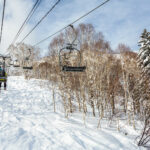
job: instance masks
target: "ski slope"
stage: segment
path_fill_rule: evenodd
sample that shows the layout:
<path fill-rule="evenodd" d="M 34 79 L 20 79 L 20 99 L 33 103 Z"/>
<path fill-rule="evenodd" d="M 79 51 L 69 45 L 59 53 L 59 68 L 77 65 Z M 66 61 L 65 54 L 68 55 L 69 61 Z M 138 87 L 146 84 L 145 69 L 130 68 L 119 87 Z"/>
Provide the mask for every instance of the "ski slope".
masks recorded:
<path fill-rule="evenodd" d="M 22 77 L 9 77 L 8 82 L 8 86 L 7 91 L 1 90 L 0 95 L 0 150 L 139 150 L 135 143 L 135 136 L 129 135 L 125 136 L 124 134 L 117 131 L 106 128 L 97 129 L 95 121 L 92 120 L 86 123 L 86 127 L 82 120 L 82 115 L 79 114 L 74 116 L 70 116 L 68 120 L 64 117 L 63 108 L 61 108 L 61 103 L 58 95 L 57 98 L 57 106 L 56 113 L 53 112 L 52 94 L 50 90 L 43 86 L 47 82 L 34 79 L 30 80 L 26 80 Z"/>

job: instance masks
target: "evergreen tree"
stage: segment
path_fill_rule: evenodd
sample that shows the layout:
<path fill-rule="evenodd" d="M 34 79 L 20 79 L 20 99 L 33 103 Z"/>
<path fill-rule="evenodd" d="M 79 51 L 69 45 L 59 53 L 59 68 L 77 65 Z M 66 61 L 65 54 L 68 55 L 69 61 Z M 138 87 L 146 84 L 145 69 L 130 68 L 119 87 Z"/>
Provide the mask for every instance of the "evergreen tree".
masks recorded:
<path fill-rule="evenodd" d="M 147 31 L 145 28 L 144 31 L 141 36 L 141 38 L 139 42 L 140 48 L 138 56 L 138 63 L 139 67 L 141 70 L 141 76 L 139 84 L 140 86 L 140 93 L 139 97 L 141 105 L 143 108 L 145 121 L 145 125 L 140 139 L 138 143 L 139 146 L 145 146 L 150 148 L 150 32 L 147 32 Z"/>
<path fill-rule="evenodd" d="M 139 42 L 139 46 L 141 46 L 140 49 L 138 56 L 138 61 L 139 59 L 138 63 L 140 67 L 142 70 L 142 74 L 145 75 L 150 75 L 150 32 L 147 32 L 147 31 L 145 28 L 144 31 L 141 36 L 141 38 Z"/>

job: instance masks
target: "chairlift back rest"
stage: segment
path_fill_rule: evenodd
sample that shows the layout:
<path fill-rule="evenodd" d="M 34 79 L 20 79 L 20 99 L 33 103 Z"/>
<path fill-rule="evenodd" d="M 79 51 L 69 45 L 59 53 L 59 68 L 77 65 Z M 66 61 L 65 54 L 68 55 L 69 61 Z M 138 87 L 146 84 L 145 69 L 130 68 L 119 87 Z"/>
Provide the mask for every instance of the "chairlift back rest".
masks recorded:
<path fill-rule="evenodd" d="M 17 68 L 18 67 L 20 67 L 20 65 L 12 65 Z"/>

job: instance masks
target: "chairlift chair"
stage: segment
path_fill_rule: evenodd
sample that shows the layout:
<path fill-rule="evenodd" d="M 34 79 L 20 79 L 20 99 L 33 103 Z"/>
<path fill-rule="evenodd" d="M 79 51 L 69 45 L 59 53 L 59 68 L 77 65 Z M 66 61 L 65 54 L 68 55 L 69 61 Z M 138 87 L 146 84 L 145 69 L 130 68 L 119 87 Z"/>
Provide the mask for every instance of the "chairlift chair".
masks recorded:
<path fill-rule="evenodd" d="M 61 49 L 59 53 L 59 64 L 61 68 L 62 71 L 67 72 L 81 72 L 85 71 L 86 67 L 87 66 L 81 66 L 81 52 L 76 48 L 69 44 L 69 46 Z M 62 57 L 64 57 L 64 55 L 62 55 L 63 51 L 67 51 L 66 50 L 70 51 L 65 53 L 73 53 L 73 51 L 76 51 L 78 53 L 79 59 L 77 63 L 79 64 L 75 66 L 74 66 L 63 64 Z"/>
<path fill-rule="evenodd" d="M 33 68 L 33 67 L 29 61 L 30 61 L 31 53 L 31 49 L 27 49 L 29 50 L 29 56 L 27 56 L 24 60 L 25 62 L 23 68 L 25 70 L 32 70 Z"/>
<path fill-rule="evenodd" d="M 17 68 L 21 66 L 20 65 L 18 61 L 19 60 L 15 60 L 13 63 L 13 67 Z"/>
<path fill-rule="evenodd" d="M 32 70 L 33 68 L 32 64 L 30 64 L 32 63 L 28 61 L 30 60 L 26 60 L 24 63 L 23 68 L 25 70 Z"/>
<path fill-rule="evenodd" d="M 75 47 L 78 45 L 74 44 L 74 43 L 77 37 L 77 34 L 76 36 L 72 43 L 68 43 L 66 47 L 62 48 L 59 52 L 59 63 L 61 70 L 61 71 L 68 72 L 84 72 L 86 68 L 86 66 L 81 66 L 81 54 L 80 50 L 79 50 Z M 73 66 L 75 65 L 68 65 L 64 64 L 62 60 L 63 58 L 67 60 L 68 59 L 64 56 L 67 54 L 70 54 L 76 51 L 77 53 L 79 58 L 77 64 L 78 65 Z M 72 25 L 69 26 L 73 29 L 74 32 L 74 29 Z"/>
<path fill-rule="evenodd" d="M 24 70 L 32 70 L 33 68 L 32 64 L 30 64 L 32 63 L 28 61 L 30 60 L 26 61 L 25 60 L 23 67 Z"/>
<path fill-rule="evenodd" d="M 12 59 L 9 63 L 10 66 L 13 66 L 14 65 Z"/>
<path fill-rule="evenodd" d="M 32 70 L 33 68 L 33 66 L 23 66 L 23 69 L 26 70 Z"/>

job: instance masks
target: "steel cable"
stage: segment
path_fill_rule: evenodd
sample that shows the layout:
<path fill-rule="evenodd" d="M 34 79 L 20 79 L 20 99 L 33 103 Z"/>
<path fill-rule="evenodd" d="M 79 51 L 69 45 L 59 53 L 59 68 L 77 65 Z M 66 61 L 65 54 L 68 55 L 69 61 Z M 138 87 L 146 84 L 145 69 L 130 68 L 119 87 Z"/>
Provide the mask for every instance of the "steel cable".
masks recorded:
<path fill-rule="evenodd" d="M 105 4 L 111 0 L 106 0 L 106 1 L 102 3 L 93 9 L 88 12 L 77 19 L 71 23 L 67 25 L 61 29 L 49 36 L 40 41 L 33 46 L 36 46 L 50 38 L 60 32 L 67 28 L 71 25 L 72 25 L 77 22 L 91 13 L 97 9 L 101 7 Z"/>
<path fill-rule="evenodd" d="M 51 8 L 40 20 L 30 31 L 22 40 L 21 43 L 32 33 L 35 29 L 47 16 L 56 6 L 60 1 L 61 0 L 58 0 Z"/>
<path fill-rule="evenodd" d="M 4 20 L 5 10 L 6 0 L 4 0 L 3 5 L 2 20 L 1 25 L 0 38 L 0 45 L 1 43 L 2 38 L 3 26 Z"/>

